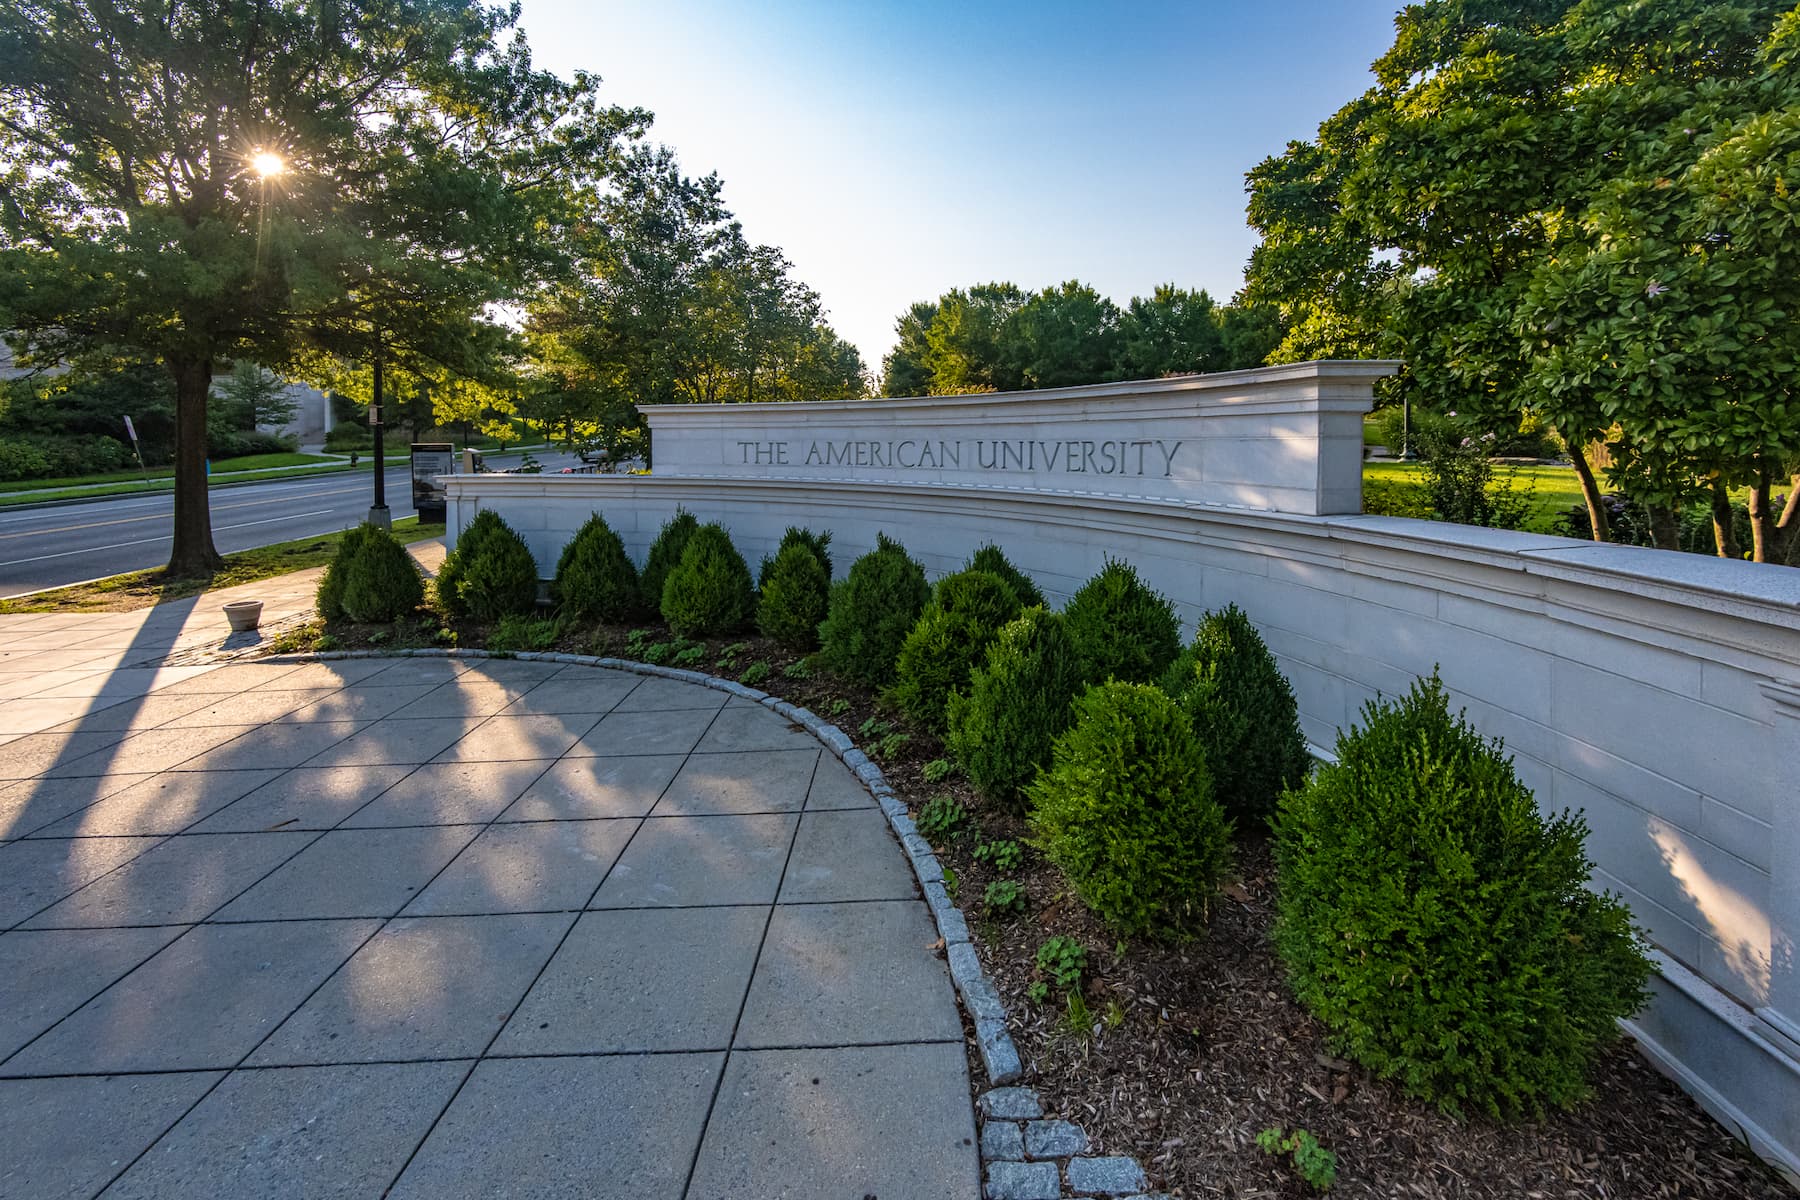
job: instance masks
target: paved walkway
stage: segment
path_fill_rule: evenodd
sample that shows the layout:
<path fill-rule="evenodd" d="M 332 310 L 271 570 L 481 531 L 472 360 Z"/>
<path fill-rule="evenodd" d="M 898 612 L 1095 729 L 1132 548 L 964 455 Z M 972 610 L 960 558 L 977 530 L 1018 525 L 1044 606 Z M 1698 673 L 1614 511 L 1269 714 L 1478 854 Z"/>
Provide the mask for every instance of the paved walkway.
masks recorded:
<path fill-rule="evenodd" d="M 981 1190 L 960 1021 L 930 915 L 881 812 L 854 777 L 815 741 L 766 709 L 700 686 L 582 666 L 503 660 L 393 659 L 166 668 L 120 666 L 165 656 L 181 639 L 171 614 L 58 647 L 70 618 L 0 617 L 0 740 L 0 1067 L 0 1197 L 681 1197 L 968 1198 Z"/>

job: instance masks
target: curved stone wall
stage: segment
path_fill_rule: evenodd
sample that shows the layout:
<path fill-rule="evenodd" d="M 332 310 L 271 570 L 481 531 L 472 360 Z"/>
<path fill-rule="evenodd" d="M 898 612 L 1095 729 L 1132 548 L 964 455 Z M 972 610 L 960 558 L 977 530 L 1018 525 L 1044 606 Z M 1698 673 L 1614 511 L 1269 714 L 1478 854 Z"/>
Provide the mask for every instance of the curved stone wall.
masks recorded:
<path fill-rule="evenodd" d="M 1127 560 L 1176 603 L 1189 632 L 1201 612 L 1235 602 L 1253 618 L 1294 684 L 1307 736 L 1322 755 L 1377 691 L 1394 694 L 1434 668 L 1480 730 L 1503 739 L 1544 806 L 1585 811 L 1598 885 L 1625 895 L 1662 956 L 1655 1002 L 1631 1027 L 1649 1055 L 1771 1160 L 1800 1171 L 1800 851 L 1800 571 L 1397 518 L 1295 516 L 1164 500 L 1021 489 L 823 479 L 481 476 L 449 479 L 452 529 L 491 506 L 527 538 L 545 574 L 588 513 L 601 511 L 640 562 L 658 528 L 680 507 L 725 524 L 750 563 L 773 551 L 786 525 L 831 529 L 839 574 L 883 532 L 898 538 L 933 574 L 957 569 L 980 544 L 993 540 L 1059 604 L 1110 555 Z"/>

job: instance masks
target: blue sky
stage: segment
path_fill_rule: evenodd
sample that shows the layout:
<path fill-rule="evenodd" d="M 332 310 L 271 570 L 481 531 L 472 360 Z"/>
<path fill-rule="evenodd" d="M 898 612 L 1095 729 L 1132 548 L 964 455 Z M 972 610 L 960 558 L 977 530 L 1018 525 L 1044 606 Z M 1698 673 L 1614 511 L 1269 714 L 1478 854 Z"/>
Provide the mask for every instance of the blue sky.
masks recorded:
<path fill-rule="evenodd" d="M 1004 278 L 1032 290 L 1078 277 L 1121 302 L 1165 282 L 1207 289 L 1222 300 L 1236 290 L 1254 238 L 1244 222 L 1243 173 L 1370 86 L 1368 64 L 1390 45 L 1396 0 L 1277 0 L 1271 3 L 944 3 L 939 0 L 761 0 L 754 4 L 698 0 L 524 0 L 522 22 L 540 64 L 565 74 L 579 66 L 601 74 L 608 101 L 654 110 L 653 137 L 674 147 L 690 175 L 717 171 L 749 238 L 783 248 L 799 277 L 820 293 L 835 329 L 858 346 L 875 372 L 905 306 L 958 286 Z"/>

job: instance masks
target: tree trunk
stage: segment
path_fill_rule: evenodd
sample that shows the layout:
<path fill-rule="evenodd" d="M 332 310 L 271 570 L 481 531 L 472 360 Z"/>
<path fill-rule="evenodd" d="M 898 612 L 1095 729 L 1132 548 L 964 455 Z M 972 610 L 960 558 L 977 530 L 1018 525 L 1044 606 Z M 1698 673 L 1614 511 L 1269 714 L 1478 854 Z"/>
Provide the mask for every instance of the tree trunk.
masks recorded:
<path fill-rule="evenodd" d="M 1774 529 L 1769 510 L 1770 506 L 1771 473 L 1765 461 L 1759 459 L 1755 481 L 1748 498 L 1749 517 L 1753 540 L 1753 561 L 1760 563 L 1769 561 Z"/>
<path fill-rule="evenodd" d="M 1585 447 L 1565 438 L 1571 452 L 1571 459 L 1579 481 L 1590 519 L 1592 537 L 1595 542 L 1606 542 L 1610 540 L 1610 525 L 1602 494 L 1592 469 L 1586 458 Z"/>
<path fill-rule="evenodd" d="M 208 575 L 222 567 L 222 560 L 215 547 L 211 532 L 207 472 L 207 402 L 211 384 L 211 365 L 209 361 L 171 360 L 168 365 L 175 384 L 176 405 L 175 474 L 172 548 L 166 571 L 170 576 L 185 577 Z"/>
<path fill-rule="evenodd" d="M 1728 490 L 1723 481 L 1715 477 L 1711 485 L 1711 506 L 1717 556 L 1733 560 L 1741 558 L 1741 552 L 1735 540 L 1734 517 Z"/>
<path fill-rule="evenodd" d="M 1796 474 L 1790 480 L 1790 489 L 1780 518 L 1777 523 L 1777 528 L 1786 531 L 1790 531 L 1800 524 L 1800 474 Z"/>
<path fill-rule="evenodd" d="M 1652 544 L 1658 549 L 1680 551 L 1680 526 L 1678 510 L 1668 505 L 1652 504 L 1646 506 Z"/>

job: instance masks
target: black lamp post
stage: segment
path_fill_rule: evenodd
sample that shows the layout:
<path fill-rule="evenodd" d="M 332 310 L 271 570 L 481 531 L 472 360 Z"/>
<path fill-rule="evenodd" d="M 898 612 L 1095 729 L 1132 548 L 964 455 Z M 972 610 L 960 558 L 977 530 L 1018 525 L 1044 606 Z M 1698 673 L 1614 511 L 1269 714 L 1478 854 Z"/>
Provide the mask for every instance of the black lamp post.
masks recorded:
<path fill-rule="evenodd" d="M 366 518 L 369 524 L 384 530 L 391 529 L 391 514 L 385 499 L 385 458 L 383 446 L 382 385 L 382 364 L 380 343 L 377 339 L 373 363 L 373 378 L 372 401 L 369 413 L 373 444 L 373 503 Z"/>
<path fill-rule="evenodd" d="M 1410 394 L 1403 392 L 1403 412 L 1402 445 L 1400 451 L 1399 458 L 1404 461 L 1411 461 L 1416 460 L 1418 456 L 1411 443 L 1410 402 Z"/>

